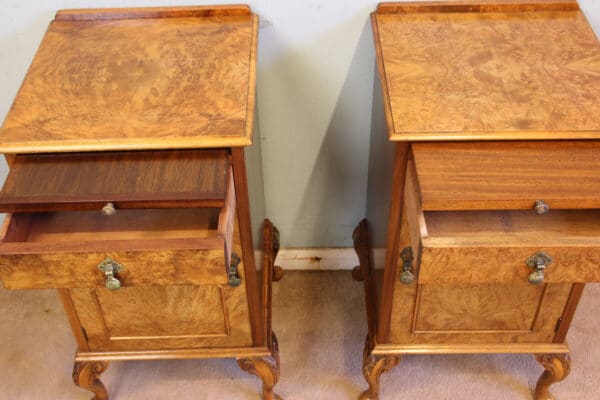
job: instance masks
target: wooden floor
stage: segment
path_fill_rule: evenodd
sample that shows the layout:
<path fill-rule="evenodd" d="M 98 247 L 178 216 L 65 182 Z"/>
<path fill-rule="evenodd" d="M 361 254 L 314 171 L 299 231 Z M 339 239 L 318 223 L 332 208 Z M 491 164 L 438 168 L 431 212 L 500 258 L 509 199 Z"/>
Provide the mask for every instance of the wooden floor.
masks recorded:
<path fill-rule="evenodd" d="M 351 280 L 350 271 L 316 271 L 292 272 L 288 271 L 281 282 L 274 285 L 274 327 L 279 338 L 282 366 L 278 393 L 286 400 L 354 400 L 365 386 L 360 369 L 362 348 L 366 327 L 362 284 Z M 7 291 L 0 288 L 0 372 L 0 398 L 13 400 L 60 399 L 89 400 L 87 392 L 75 387 L 70 380 L 74 343 L 57 296 L 51 291 Z M 451 356 L 407 356 L 396 369 L 382 377 L 382 400 L 403 399 L 530 399 L 530 391 L 541 372 L 533 357 L 525 355 L 455 355 Z M 112 400 L 192 399 L 196 400 L 229 399 L 259 399 L 259 381 L 238 369 L 234 359 L 113 363 L 103 376 Z M 569 378 L 553 387 L 558 400 L 592 399 L 600 393 L 600 311 L 600 285 L 590 285 L 586 289 L 568 338 L 572 349 L 573 369 Z"/>

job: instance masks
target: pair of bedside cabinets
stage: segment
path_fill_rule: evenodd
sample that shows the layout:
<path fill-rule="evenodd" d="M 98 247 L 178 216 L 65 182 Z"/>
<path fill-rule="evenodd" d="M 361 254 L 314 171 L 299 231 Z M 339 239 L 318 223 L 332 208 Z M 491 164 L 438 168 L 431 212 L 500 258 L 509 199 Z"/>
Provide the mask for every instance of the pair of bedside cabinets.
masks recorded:
<path fill-rule="evenodd" d="M 271 284 L 283 275 L 274 262 L 279 246 L 278 232 L 265 217 L 260 141 L 251 142 L 256 123 L 254 101 L 258 18 L 245 5 L 165 8 L 77 10 L 60 11 L 52 22 L 0 132 L 0 147 L 11 169 L 0 195 L 0 211 L 7 212 L 0 245 L 0 278 L 8 289 L 58 288 L 78 346 L 73 373 L 74 383 L 93 392 L 96 400 L 109 398 L 100 378 L 110 361 L 176 358 L 234 357 L 243 369 L 263 379 L 263 400 L 279 398 L 272 391 L 279 378 L 278 343 L 271 329 Z M 533 353 L 545 369 L 535 389 L 535 400 L 550 400 L 549 386 L 565 378 L 571 368 L 565 338 L 586 282 L 600 282 L 600 44 L 574 1 L 489 1 L 381 3 L 372 17 L 378 67 L 374 98 L 366 217 L 352 234 L 360 263 L 352 275 L 364 281 L 369 331 L 364 349 L 363 372 L 369 386 L 360 399 L 378 399 L 380 375 L 396 366 L 403 354 L 495 353 Z M 384 249 L 385 261 L 379 266 L 372 255 L 375 248 Z M 262 268 L 257 272 L 253 251 L 262 249 Z"/>

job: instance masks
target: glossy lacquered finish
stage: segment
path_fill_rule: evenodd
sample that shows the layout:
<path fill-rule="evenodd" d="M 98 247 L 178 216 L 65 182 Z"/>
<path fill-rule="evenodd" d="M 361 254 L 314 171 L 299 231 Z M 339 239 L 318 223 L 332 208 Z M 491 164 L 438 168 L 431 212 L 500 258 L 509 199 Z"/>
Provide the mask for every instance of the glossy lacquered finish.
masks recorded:
<path fill-rule="evenodd" d="M 11 170 L 0 194 L 0 211 L 9 213 L 2 228 L 0 246 L 0 279 L 8 289 L 57 288 L 78 345 L 73 372 L 74 383 L 93 392 L 95 399 L 108 399 L 108 390 L 99 379 L 110 361 L 222 357 L 236 358 L 241 368 L 263 379 L 263 400 L 277 399 L 273 389 L 279 378 L 279 358 L 276 338 L 271 330 L 271 292 L 279 233 L 267 219 L 264 223 L 264 260 L 260 280 L 255 267 L 252 221 L 263 223 L 264 206 L 259 142 L 251 147 L 254 121 L 255 62 L 258 17 L 246 6 L 194 7 L 79 10 L 59 11 L 50 26 L 0 133 L 0 150 L 5 152 Z"/>
<path fill-rule="evenodd" d="M 398 365 L 403 354 L 533 353 L 544 369 L 534 392 L 536 400 L 550 399 L 549 386 L 566 378 L 571 368 L 565 338 L 586 282 L 600 282 L 600 186 L 599 142 L 600 136 L 600 44 L 574 1 L 501 1 L 423 2 L 381 3 L 372 18 L 378 65 L 374 98 L 366 220 L 360 223 L 353 236 L 361 267 L 353 275 L 364 280 L 369 332 L 364 349 L 363 372 L 369 386 L 360 399 L 378 399 L 380 375 Z M 385 265 L 374 265 L 372 248 L 385 248 Z"/>

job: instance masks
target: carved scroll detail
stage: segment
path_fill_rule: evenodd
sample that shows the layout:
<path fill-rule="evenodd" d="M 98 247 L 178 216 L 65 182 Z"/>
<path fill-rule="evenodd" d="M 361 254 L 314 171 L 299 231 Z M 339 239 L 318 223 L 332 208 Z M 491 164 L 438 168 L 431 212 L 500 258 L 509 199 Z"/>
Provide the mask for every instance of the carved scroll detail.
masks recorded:
<path fill-rule="evenodd" d="M 367 336 L 363 353 L 363 375 L 370 387 L 360 395 L 359 400 L 377 400 L 379 397 L 379 391 L 380 387 L 379 382 L 381 374 L 389 371 L 395 367 L 400 363 L 401 356 L 389 355 L 375 355 L 371 354 L 373 346 L 373 341 L 370 335 Z"/>
<path fill-rule="evenodd" d="M 105 387 L 100 379 L 101 374 L 105 372 L 108 367 L 108 362 L 99 361 L 95 362 L 75 362 L 74 365 L 72 375 L 74 383 L 78 386 L 94 393 L 92 400 L 108 400 L 108 394 Z"/>
<path fill-rule="evenodd" d="M 554 396 L 549 391 L 549 387 L 553 384 L 562 381 L 569 375 L 571 362 L 568 354 L 562 354 L 539 354 L 535 355 L 536 360 L 543 366 L 544 370 L 537 383 L 535 390 L 535 400 L 554 400 Z"/>
<path fill-rule="evenodd" d="M 279 379 L 280 373 L 280 363 L 277 339 L 275 335 L 272 336 L 271 356 L 263 357 L 243 358 L 237 359 L 239 367 L 244 371 L 257 376 L 262 380 L 263 394 L 263 400 L 283 400 L 279 396 L 274 393 L 273 390 Z"/>

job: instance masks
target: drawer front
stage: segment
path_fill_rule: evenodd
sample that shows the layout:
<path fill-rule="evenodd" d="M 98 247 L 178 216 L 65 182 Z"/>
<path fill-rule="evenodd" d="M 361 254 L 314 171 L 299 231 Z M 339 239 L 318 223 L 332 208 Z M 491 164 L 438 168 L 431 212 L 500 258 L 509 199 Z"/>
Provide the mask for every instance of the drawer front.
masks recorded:
<path fill-rule="evenodd" d="M 414 257 L 412 267 L 419 283 L 428 284 L 542 283 L 563 282 L 576 283 L 600 282 L 600 210 L 552 210 L 547 214 L 539 215 L 529 210 L 423 210 L 422 198 L 415 165 L 409 162 L 406 184 L 405 201 L 406 218 Z M 403 261 L 399 259 L 399 267 L 402 268 Z"/>
<path fill-rule="evenodd" d="M 423 210 L 470 210 L 533 209 L 536 200 L 544 200 L 551 209 L 600 209 L 600 141 L 506 141 L 495 142 L 416 143 L 412 145 L 412 150 Z"/>
<path fill-rule="evenodd" d="M 4 223 L 2 241 L 0 245 L 0 278 L 7 289 L 55 288 L 84 288 L 99 287 L 116 282 L 111 278 L 117 278 L 122 286 L 198 285 L 207 284 L 222 285 L 228 283 L 230 273 L 236 268 L 237 258 L 232 257 L 234 227 L 236 223 L 235 193 L 232 181 L 228 189 L 227 202 L 224 208 L 133 210 L 121 210 L 115 215 L 107 217 L 96 211 L 28 213 L 9 214 Z M 121 266 L 122 270 L 110 272 L 100 270 L 99 264 L 111 260 Z"/>
<path fill-rule="evenodd" d="M 526 262 L 541 252 L 548 255 L 552 258 L 552 262 L 545 267 L 543 273 L 543 282 L 600 282 L 600 248 L 562 247 L 549 248 L 531 247 L 446 247 L 442 248 L 423 248 L 420 262 L 419 283 L 444 283 L 459 284 L 467 282 L 472 283 L 512 283 L 529 283 L 530 275 L 536 270 Z"/>
<path fill-rule="evenodd" d="M 110 258 L 122 265 L 123 270 L 114 274 L 123 287 L 132 286 L 144 286 L 220 284 L 227 284 L 227 279 L 223 250 L 165 250 L 163 251 L 139 251 L 92 253 L 15 254 L 7 255 L 0 255 L 0 278 L 7 289 L 68 288 L 82 288 L 103 287 L 106 283 L 106 274 L 97 267 L 103 261 Z"/>

